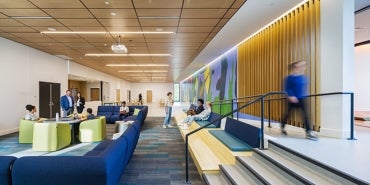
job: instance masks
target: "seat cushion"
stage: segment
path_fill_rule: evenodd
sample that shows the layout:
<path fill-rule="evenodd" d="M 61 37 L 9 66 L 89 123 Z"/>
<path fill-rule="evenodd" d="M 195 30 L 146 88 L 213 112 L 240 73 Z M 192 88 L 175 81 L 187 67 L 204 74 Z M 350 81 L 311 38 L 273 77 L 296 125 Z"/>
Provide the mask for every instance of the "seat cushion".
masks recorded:
<path fill-rule="evenodd" d="M 208 130 L 208 131 L 232 151 L 251 151 L 252 149 L 252 147 L 239 139 L 228 133 L 223 130 Z"/>
<path fill-rule="evenodd" d="M 202 127 L 203 126 L 211 122 L 208 121 L 198 120 L 196 121 L 195 121 L 198 125 Z M 213 124 L 210 125 L 205 128 L 218 128 Z"/>

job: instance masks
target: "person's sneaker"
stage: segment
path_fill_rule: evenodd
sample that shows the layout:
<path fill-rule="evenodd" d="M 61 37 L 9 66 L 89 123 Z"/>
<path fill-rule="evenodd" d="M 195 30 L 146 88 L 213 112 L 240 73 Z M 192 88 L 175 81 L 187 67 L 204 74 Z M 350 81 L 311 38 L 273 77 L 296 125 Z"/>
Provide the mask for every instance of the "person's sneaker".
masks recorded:
<path fill-rule="evenodd" d="M 308 131 L 306 134 L 306 139 L 314 140 L 318 140 L 318 138 L 312 131 Z"/>
<path fill-rule="evenodd" d="M 174 127 L 170 124 L 168 124 L 167 127 L 171 128 Z"/>
<path fill-rule="evenodd" d="M 281 129 L 281 134 L 286 135 L 287 135 L 287 133 L 285 129 Z"/>
<path fill-rule="evenodd" d="M 163 128 L 167 128 L 166 125 L 163 125 Z"/>

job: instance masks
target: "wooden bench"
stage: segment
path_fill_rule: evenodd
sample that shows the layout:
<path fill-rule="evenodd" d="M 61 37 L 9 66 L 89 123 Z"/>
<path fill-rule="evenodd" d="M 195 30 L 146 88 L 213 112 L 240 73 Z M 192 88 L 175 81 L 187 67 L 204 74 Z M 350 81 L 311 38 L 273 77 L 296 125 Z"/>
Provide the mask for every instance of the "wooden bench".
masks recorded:
<path fill-rule="evenodd" d="M 219 164 L 235 164 L 236 161 L 235 156 L 249 156 L 253 153 L 249 151 L 232 151 L 209 132 L 209 130 L 223 130 L 219 128 L 206 128 L 208 129 L 203 129 L 189 136 L 189 152 L 197 168 L 200 175 L 205 172 L 210 173 L 215 173 L 219 172 Z M 185 142 L 186 134 L 200 127 L 196 122 L 193 122 L 186 131 L 180 128 L 180 132 Z M 175 115 L 176 122 L 180 122 L 186 118 L 186 115 L 183 111 Z"/>

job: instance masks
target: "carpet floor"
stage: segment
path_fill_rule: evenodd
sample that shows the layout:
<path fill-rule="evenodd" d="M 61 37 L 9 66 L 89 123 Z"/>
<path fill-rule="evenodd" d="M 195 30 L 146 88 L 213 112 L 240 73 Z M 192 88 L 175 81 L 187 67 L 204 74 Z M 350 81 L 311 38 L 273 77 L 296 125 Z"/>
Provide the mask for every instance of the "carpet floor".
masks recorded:
<path fill-rule="evenodd" d="M 177 127 L 169 128 L 166 129 L 162 128 L 163 117 L 147 117 L 146 121 L 141 130 L 140 137 L 137 146 L 133 155 L 120 180 L 119 185 L 177 185 L 184 184 L 186 171 L 185 168 L 185 143 Z M 18 144 L 18 133 L 13 133 L 4 136 L 0 136 L 0 155 L 10 155 L 18 157 L 27 156 L 55 155 L 62 156 L 81 156 L 99 144 L 99 142 L 91 143 L 80 143 L 55 152 L 36 152 L 32 151 L 32 144 Z M 189 157 L 189 179 L 193 185 L 203 185 L 204 183 L 195 166 L 195 165 L 190 156 Z M 107 124 L 107 138 L 112 138 L 114 131 L 114 124 Z"/>

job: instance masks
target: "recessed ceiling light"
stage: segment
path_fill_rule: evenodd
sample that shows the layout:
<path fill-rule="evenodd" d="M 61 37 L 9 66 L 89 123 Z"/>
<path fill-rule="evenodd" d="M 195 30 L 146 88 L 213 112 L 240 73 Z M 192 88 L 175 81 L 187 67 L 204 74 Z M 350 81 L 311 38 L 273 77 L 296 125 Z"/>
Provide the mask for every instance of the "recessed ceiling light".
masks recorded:
<path fill-rule="evenodd" d="M 105 66 L 114 67 L 165 67 L 170 65 L 167 64 L 108 64 Z"/>
<path fill-rule="evenodd" d="M 110 2 L 106 1 L 105 2 L 106 5 L 110 5 Z"/>
<path fill-rule="evenodd" d="M 142 57 L 146 56 L 159 57 L 171 56 L 171 54 L 165 53 L 140 53 L 124 54 L 107 53 L 88 53 L 84 55 L 86 56 L 95 57 Z"/>
<path fill-rule="evenodd" d="M 114 12 L 109 13 L 113 16 L 114 16 L 118 15 Z"/>
<path fill-rule="evenodd" d="M 120 34 L 118 35 L 127 34 L 175 34 L 175 32 L 167 32 L 159 31 L 145 32 L 140 31 L 136 32 L 126 32 L 124 31 L 120 32 L 118 31 L 114 32 L 96 31 L 42 31 L 39 33 L 46 34 Z"/>
<path fill-rule="evenodd" d="M 163 28 L 156 28 L 156 31 L 163 31 Z"/>
<path fill-rule="evenodd" d="M 54 28 L 48 28 L 49 31 L 56 31 L 56 29 Z"/>
<path fill-rule="evenodd" d="M 119 71 L 117 72 L 132 73 L 144 72 L 151 73 L 165 73 L 169 71 L 165 70 L 122 70 L 124 71 Z"/>

